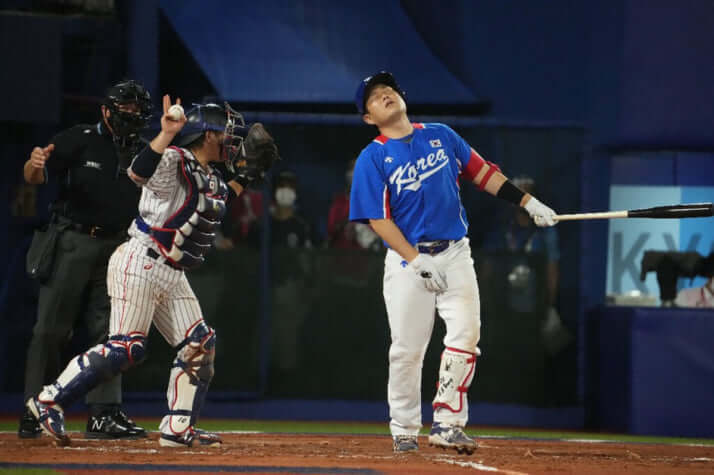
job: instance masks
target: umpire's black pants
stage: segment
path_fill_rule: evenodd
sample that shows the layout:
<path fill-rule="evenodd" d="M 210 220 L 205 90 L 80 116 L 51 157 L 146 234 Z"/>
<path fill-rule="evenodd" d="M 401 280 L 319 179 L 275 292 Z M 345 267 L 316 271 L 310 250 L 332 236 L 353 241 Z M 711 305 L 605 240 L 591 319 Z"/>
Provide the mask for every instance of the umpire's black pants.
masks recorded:
<path fill-rule="evenodd" d="M 110 304 L 106 283 L 108 261 L 115 248 L 126 238 L 122 232 L 110 238 L 101 238 L 67 229 L 59 238 L 51 276 L 40 286 L 37 321 L 33 329 L 33 335 L 28 349 L 25 374 L 24 401 L 37 395 L 44 385 L 54 381 L 64 368 L 61 355 L 69 340 L 76 321 L 81 318 L 86 327 L 91 346 L 104 342 L 108 335 Z M 121 374 L 98 386 L 87 394 L 87 404 L 121 404 Z"/>

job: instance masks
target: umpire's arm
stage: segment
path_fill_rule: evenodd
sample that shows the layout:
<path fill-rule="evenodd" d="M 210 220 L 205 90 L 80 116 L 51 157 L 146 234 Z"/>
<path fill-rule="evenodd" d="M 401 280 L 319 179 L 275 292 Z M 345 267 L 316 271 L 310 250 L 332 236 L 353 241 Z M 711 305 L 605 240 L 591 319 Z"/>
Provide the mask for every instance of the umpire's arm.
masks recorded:
<path fill-rule="evenodd" d="M 30 184 L 42 184 L 46 182 L 46 174 L 45 163 L 54 149 L 54 144 L 50 144 L 44 148 L 38 147 L 34 147 L 29 158 L 26 162 L 23 169 L 23 173 L 25 181 Z"/>

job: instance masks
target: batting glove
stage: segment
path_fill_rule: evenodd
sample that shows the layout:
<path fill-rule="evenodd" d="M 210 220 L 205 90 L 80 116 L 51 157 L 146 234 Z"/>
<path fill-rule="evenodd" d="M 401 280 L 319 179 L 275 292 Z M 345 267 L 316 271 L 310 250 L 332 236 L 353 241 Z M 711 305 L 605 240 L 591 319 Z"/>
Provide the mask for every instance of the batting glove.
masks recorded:
<path fill-rule="evenodd" d="M 411 267 L 418 277 L 420 281 L 422 281 L 426 289 L 432 292 L 438 292 L 446 290 L 447 286 L 445 277 L 442 274 L 437 268 L 431 256 L 420 254 L 408 264 Z"/>
<path fill-rule="evenodd" d="M 553 210 L 539 201 L 535 197 L 531 196 L 531 197 L 524 207 L 537 226 L 542 227 L 549 226 L 553 226 L 558 223 L 555 218 L 556 214 Z"/>

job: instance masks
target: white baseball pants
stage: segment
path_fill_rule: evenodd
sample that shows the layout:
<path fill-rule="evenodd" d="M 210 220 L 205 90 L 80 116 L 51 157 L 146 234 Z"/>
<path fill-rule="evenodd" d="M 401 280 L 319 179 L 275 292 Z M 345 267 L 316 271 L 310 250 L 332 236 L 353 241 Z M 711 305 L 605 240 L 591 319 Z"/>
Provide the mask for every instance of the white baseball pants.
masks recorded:
<path fill-rule="evenodd" d="M 432 333 L 436 311 L 447 325 L 444 346 L 466 352 L 479 354 L 477 346 L 480 336 L 480 307 L 478 287 L 468 238 L 463 238 L 433 257 L 446 278 L 448 288 L 444 292 L 434 293 L 427 290 L 419 278 L 398 253 L 390 249 L 386 254 L 383 291 L 391 333 L 391 344 L 389 352 L 389 366 L 388 399 L 391 419 L 390 426 L 392 435 L 417 435 L 421 427 L 421 375 L 423 360 Z M 458 412 L 439 410 L 435 417 L 435 421 L 465 426 L 468 418 L 468 404 L 464 393 L 463 402 Z"/>
<path fill-rule="evenodd" d="M 132 238 L 118 247 L 110 258 L 107 277 L 108 291 L 112 301 L 111 309 L 109 335 L 127 335 L 140 333 L 147 337 L 152 322 L 170 345 L 174 347 L 182 342 L 190 328 L 203 317 L 199 303 L 183 271 L 172 268 L 162 262 L 162 258 L 156 259 L 147 256 L 147 247 L 136 239 Z"/>

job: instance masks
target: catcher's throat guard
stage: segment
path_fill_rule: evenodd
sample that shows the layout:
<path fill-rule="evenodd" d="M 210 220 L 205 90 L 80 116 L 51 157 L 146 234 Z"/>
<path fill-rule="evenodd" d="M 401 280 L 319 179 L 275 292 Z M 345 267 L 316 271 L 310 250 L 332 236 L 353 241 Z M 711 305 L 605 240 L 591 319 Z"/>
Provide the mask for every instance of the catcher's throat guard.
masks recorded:
<path fill-rule="evenodd" d="M 176 142 L 180 147 L 187 147 L 200 138 L 208 131 L 223 133 L 223 140 L 220 146 L 220 158 L 226 165 L 230 172 L 234 172 L 235 162 L 240 160 L 245 156 L 244 141 L 248 130 L 243 116 L 233 108 L 225 101 L 222 106 L 214 103 L 202 104 L 197 104 L 186 114 L 187 122 Z"/>
<path fill-rule="evenodd" d="M 243 116 L 238 112 L 231 108 L 226 101 L 225 106 L 227 117 L 221 151 L 221 159 L 232 173 L 237 162 L 241 160 L 245 157 L 244 139 L 247 133 L 246 125 Z"/>

